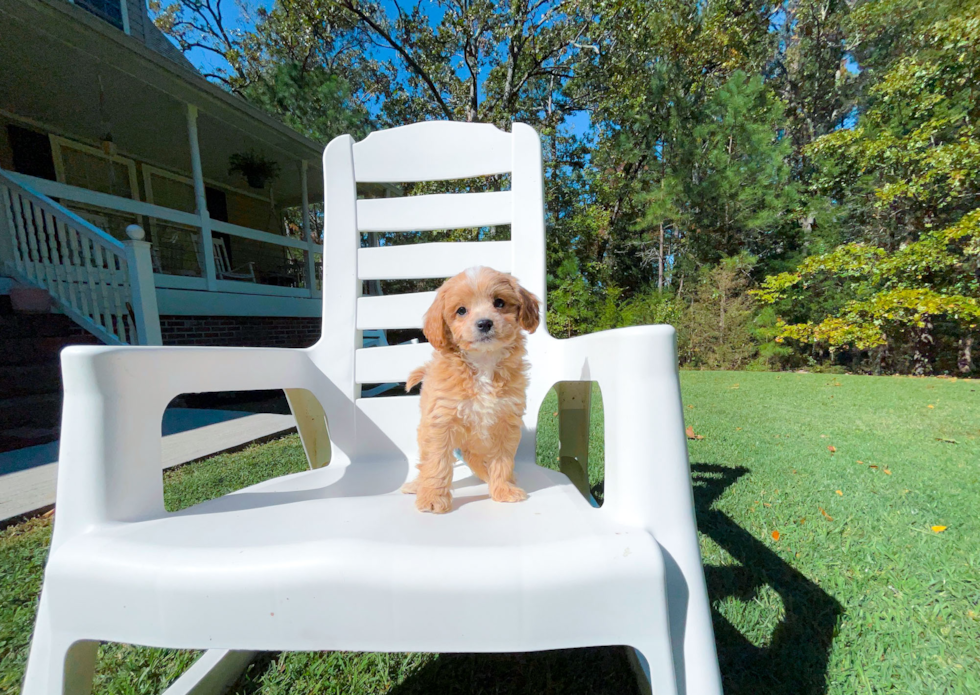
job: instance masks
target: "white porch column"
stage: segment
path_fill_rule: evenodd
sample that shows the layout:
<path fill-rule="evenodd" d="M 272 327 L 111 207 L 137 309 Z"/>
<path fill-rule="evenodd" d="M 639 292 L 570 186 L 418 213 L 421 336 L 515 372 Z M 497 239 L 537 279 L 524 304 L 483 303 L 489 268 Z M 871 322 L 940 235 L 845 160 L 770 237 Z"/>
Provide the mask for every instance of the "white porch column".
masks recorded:
<path fill-rule="evenodd" d="M 307 243 L 307 255 L 306 279 L 311 299 L 322 295 L 316 287 L 316 272 L 314 255 L 318 247 L 313 240 L 310 219 L 308 184 L 308 160 L 302 160 L 300 168 L 301 180 L 301 190 L 302 228 L 303 236 Z"/>
<path fill-rule="evenodd" d="M 200 218 L 202 253 L 205 263 L 204 274 L 208 290 L 213 291 L 217 289 L 211 222 L 207 207 L 205 187 L 200 155 L 197 124 L 198 108 L 191 104 L 187 104 L 187 122 L 188 134 L 191 156 L 192 173 L 196 203 L 196 213 Z"/>

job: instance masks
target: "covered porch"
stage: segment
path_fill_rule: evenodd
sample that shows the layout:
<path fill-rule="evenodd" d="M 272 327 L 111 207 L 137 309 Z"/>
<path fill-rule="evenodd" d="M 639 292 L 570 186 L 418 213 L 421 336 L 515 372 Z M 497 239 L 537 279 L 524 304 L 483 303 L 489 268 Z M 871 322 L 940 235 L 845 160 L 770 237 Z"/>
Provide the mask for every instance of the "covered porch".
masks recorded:
<path fill-rule="evenodd" d="M 323 185 L 318 161 L 323 147 L 204 80 L 200 75 L 75 6 L 59 0 L 5 0 L 0 6 L 5 48 L 0 83 L 0 169 L 29 190 L 47 197 L 118 241 L 126 240 L 126 227 L 136 224 L 146 231 L 159 316 L 319 316 L 319 238 L 311 224 L 310 201 L 322 200 Z M 265 170 L 266 177 L 248 177 L 231 165 L 243 159 Z"/>

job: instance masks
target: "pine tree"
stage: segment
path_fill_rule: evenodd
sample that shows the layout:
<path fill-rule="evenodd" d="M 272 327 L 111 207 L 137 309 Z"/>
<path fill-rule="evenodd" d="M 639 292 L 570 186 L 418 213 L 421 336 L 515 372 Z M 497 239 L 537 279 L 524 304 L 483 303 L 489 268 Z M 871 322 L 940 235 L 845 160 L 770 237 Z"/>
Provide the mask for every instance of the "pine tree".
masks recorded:
<path fill-rule="evenodd" d="M 763 260 L 782 251 L 781 234 L 793 222 L 790 212 L 796 200 L 796 188 L 790 180 L 790 170 L 787 161 L 792 145 L 782 134 L 785 122 L 781 103 L 758 76 L 750 77 L 738 70 L 709 100 L 699 124 L 694 129 L 685 170 L 679 178 L 685 182 L 683 192 L 690 226 L 687 237 L 687 253 L 699 264 L 712 264 L 724 257 L 747 251 Z"/>

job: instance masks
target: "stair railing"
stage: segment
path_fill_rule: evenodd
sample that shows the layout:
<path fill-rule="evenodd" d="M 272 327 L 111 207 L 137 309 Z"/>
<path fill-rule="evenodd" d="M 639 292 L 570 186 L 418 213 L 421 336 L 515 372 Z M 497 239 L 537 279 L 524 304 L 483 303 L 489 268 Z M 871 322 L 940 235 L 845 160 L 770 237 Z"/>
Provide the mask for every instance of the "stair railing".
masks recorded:
<path fill-rule="evenodd" d="M 158 345 L 162 343 L 149 242 L 144 240 L 145 232 L 137 225 L 131 225 L 126 229 L 129 240 L 119 241 L 48 197 L 33 190 L 0 169 L 0 269 L 20 282 L 45 289 L 60 309 L 78 324 L 107 344 L 129 344 Z"/>

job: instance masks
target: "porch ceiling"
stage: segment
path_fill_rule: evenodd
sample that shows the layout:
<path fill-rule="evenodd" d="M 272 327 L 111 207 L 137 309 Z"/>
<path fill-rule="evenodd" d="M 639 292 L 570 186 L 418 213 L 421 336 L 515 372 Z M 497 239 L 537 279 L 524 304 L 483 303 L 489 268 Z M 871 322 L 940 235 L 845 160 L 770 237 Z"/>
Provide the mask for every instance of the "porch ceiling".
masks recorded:
<path fill-rule="evenodd" d="M 97 143 L 108 131 L 120 154 L 189 174 L 191 168 L 185 109 L 187 103 L 197 105 L 200 151 L 205 178 L 243 189 L 241 177 L 228 175 L 228 157 L 234 153 L 252 149 L 281 165 L 281 175 L 274 187 L 277 203 L 299 204 L 301 194 L 299 161 L 308 160 L 310 201 L 322 199 L 322 176 L 319 163 L 323 147 L 290 129 L 236 97 L 207 82 L 203 78 L 146 47 L 142 43 L 64 0 L 0 0 L 0 24 L 3 28 L 0 43 L 0 109 L 79 140 Z"/>

